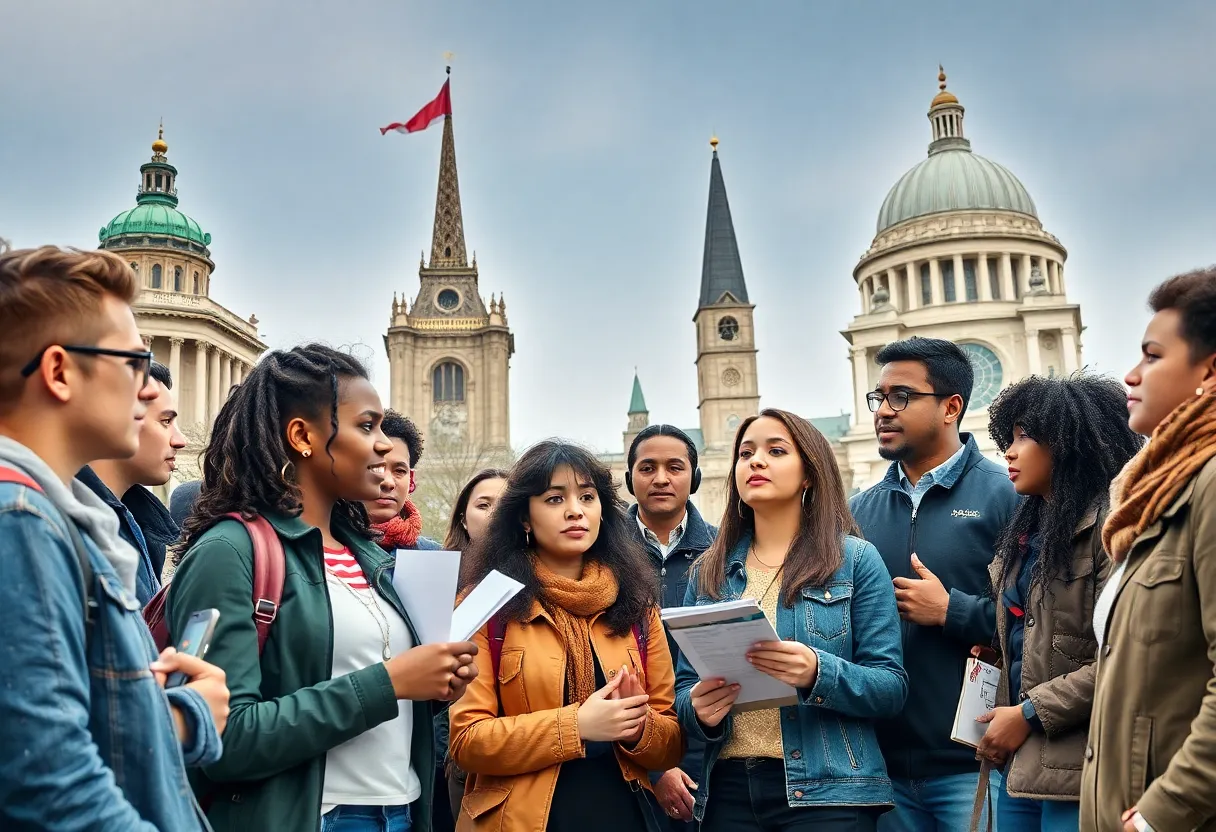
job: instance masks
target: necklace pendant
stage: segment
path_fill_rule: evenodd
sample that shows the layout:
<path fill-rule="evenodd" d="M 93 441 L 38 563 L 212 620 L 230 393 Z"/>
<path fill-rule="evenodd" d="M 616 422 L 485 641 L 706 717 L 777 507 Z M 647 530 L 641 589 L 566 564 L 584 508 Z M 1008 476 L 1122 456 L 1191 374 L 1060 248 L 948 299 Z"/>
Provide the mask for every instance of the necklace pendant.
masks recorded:
<path fill-rule="evenodd" d="M 389 646 L 387 644 L 383 646 L 382 655 L 385 661 L 392 659 L 392 654 Z"/>

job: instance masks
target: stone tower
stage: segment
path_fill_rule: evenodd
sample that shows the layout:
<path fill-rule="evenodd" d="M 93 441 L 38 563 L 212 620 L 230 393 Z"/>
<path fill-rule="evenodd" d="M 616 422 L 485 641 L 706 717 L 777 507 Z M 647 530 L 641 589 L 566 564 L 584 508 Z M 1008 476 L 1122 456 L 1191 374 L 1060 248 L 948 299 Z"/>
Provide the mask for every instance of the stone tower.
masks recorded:
<path fill-rule="evenodd" d="M 491 297 L 488 307 L 480 293 L 476 255 L 470 264 L 465 241 L 455 152 L 452 115 L 446 115 L 443 125 L 438 184 L 430 258 L 419 263 L 419 290 L 412 303 L 394 297 L 390 323 L 385 342 L 390 364 L 390 399 L 392 407 L 417 422 L 426 433 L 428 446 L 456 446 L 480 450 L 509 449 L 509 360 L 514 351 L 514 338 L 508 327 L 504 299 Z"/>
<path fill-rule="evenodd" d="M 705 448 L 710 452 L 723 451 L 730 453 L 737 427 L 743 419 L 758 412 L 759 398 L 753 313 L 754 305 L 750 304 L 717 149 L 718 142 L 715 137 L 711 142 L 712 154 L 708 209 L 699 303 L 694 319 L 697 336 L 697 359 L 700 423 Z"/>

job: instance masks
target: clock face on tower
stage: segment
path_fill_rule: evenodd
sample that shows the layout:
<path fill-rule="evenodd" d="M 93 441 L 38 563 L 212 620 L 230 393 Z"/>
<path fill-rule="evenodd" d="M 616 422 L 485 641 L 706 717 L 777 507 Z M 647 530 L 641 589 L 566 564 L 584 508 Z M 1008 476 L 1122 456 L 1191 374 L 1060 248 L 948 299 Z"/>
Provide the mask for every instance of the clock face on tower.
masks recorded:
<path fill-rule="evenodd" d="M 969 408 L 971 412 L 987 408 L 995 399 L 1001 388 L 1003 380 L 1003 368 L 998 358 L 992 350 L 980 344 L 970 343 L 963 343 L 959 345 L 970 361 L 974 372 L 974 383 Z"/>

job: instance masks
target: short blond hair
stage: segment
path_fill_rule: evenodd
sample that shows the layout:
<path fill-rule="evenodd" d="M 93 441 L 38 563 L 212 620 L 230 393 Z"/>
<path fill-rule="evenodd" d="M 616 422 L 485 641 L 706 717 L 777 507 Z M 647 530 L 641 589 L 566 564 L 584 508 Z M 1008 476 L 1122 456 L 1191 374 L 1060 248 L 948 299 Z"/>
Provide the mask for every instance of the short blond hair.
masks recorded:
<path fill-rule="evenodd" d="M 98 318 L 104 297 L 110 295 L 130 305 L 138 294 L 137 278 L 127 263 L 118 255 L 102 250 L 90 251 L 44 246 L 39 248 L 15 250 L 0 255 L 0 410 L 6 410 L 16 403 L 24 383 L 20 370 L 48 346 L 68 342 L 89 345 L 103 335 Z"/>

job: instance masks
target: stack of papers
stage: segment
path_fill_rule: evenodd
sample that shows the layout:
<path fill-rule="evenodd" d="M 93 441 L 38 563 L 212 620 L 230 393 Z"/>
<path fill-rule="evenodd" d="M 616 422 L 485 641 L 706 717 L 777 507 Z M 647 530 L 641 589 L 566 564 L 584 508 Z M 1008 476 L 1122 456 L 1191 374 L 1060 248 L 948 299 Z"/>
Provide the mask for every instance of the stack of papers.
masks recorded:
<path fill-rule="evenodd" d="M 754 668 L 745 657 L 754 643 L 781 640 L 754 599 L 741 599 L 700 606 L 672 608 L 662 611 L 662 618 L 676 644 L 702 679 L 721 678 L 742 688 L 731 711 L 770 708 L 797 703 L 797 693 L 794 688 Z"/>
<path fill-rule="evenodd" d="M 965 674 L 951 734 L 951 740 L 977 749 L 990 723 L 976 723 L 977 718 L 995 708 L 997 690 L 1000 679 L 1000 669 L 974 658 L 967 661 Z"/>
<path fill-rule="evenodd" d="M 455 607 L 461 552 L 401 549 L 397 551 L 393 583 L 422 644 L 467 641 L 522 589 L 524 585 L 494 570 Z"/>

